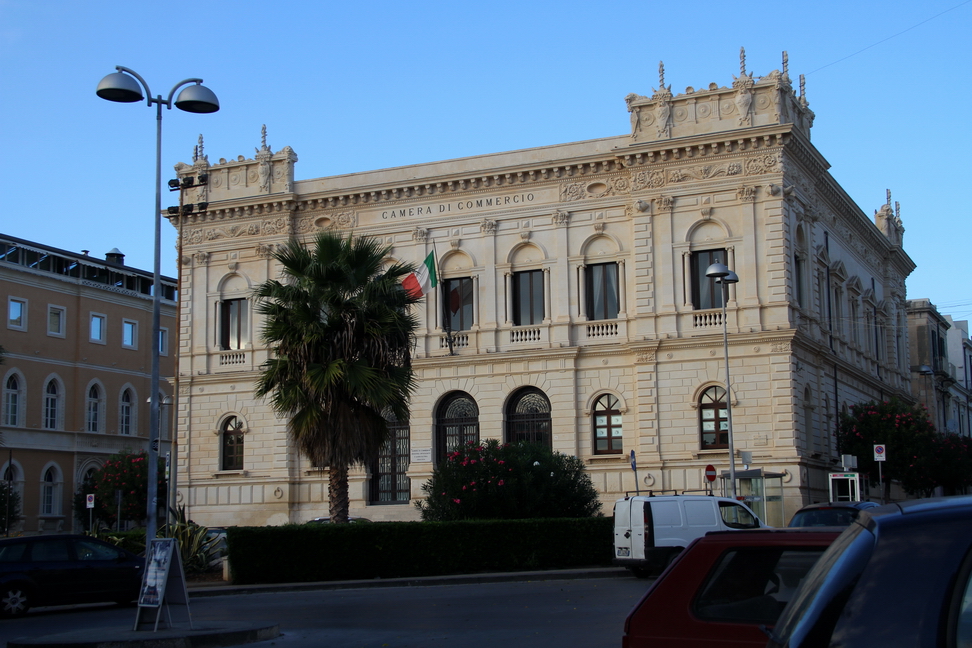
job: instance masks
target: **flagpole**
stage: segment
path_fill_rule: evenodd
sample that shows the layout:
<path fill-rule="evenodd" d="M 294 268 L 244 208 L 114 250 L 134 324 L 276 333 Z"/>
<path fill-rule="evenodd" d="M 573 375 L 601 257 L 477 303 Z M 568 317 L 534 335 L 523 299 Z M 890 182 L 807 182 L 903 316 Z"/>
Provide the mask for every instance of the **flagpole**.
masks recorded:
<path fill-rule="evenodd" d="M 433 256 L 437 280 L 439 303 L 435 306 L 438 310 L 439 315 L 442 319 L 443 329 L 448 347 L 450 356 L 455 355 L 454 346 L 454 338 L 451 326 L 450 318 L 447 317 L 444 306 L 445 302 L 445 288 L 444 283 L 441 279 L 441 274 L 439 266 L 437 250 L 434 239 L 432 240 L 433 250 Z"/>

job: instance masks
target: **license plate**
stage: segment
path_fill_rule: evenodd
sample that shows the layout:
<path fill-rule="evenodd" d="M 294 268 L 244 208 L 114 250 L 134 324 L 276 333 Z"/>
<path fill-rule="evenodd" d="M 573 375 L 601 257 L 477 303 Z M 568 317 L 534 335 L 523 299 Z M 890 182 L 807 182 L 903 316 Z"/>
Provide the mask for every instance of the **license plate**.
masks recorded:
<path fill-rule="evenodd" d="M 630 554 L 630 549 L 626 547 L 617 547 L 616 550 L 617 551 L 616 555 L 619 557 L 628 557 Z"/>

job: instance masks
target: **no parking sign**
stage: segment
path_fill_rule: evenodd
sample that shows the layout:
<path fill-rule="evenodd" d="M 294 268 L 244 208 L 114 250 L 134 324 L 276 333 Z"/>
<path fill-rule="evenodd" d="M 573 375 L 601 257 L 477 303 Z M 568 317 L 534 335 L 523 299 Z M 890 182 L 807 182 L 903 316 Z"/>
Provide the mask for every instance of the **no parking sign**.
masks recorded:
<path fill-rule="evenodd" d="M 886 448 L 884 444 L 874 444 L 874 461 L 886 461 Z"/>

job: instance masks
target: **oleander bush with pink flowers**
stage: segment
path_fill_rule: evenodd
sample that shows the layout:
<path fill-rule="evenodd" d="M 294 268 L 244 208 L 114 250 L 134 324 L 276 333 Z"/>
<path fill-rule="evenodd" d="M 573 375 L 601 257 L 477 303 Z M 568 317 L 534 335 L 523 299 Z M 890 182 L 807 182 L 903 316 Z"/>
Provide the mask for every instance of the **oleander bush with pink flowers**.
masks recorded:
<path fill-rule="evenodd" d="M 536 444 L 526 443 L 502 444 L 494 439 L 468 444 L 449 454 L 436 468 L 430 480 L 421 487 L 427 498 L 415 503 L 424 521 L 440 521 L 502 519 L 581 518 L 601 515 L 599 496 L 581 460 Z"/>

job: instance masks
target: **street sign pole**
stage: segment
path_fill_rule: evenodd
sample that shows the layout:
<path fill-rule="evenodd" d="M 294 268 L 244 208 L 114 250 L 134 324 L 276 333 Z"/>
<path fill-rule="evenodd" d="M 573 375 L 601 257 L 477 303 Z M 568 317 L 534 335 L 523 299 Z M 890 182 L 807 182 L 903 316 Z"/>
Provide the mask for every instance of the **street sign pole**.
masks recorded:
<path fill-rule="evenodd" d="M 886 504 L 883 482 L 883 462 L 886 461 L 886 448 L 884 444 L 874 444 L 874 461 L 878 463 L 879 471 L 879 487 L 881 495 L 881 503 Z"/>
<path fill-rule="evenodd" d="M 630 459 L 631 467 L 634 472 L 636 489 L 636 495 L 640 495 L 640 489 L 638 477 L 637 467 L 635 455 L 635 451 L 632 449 L 630 452 Z"/>

